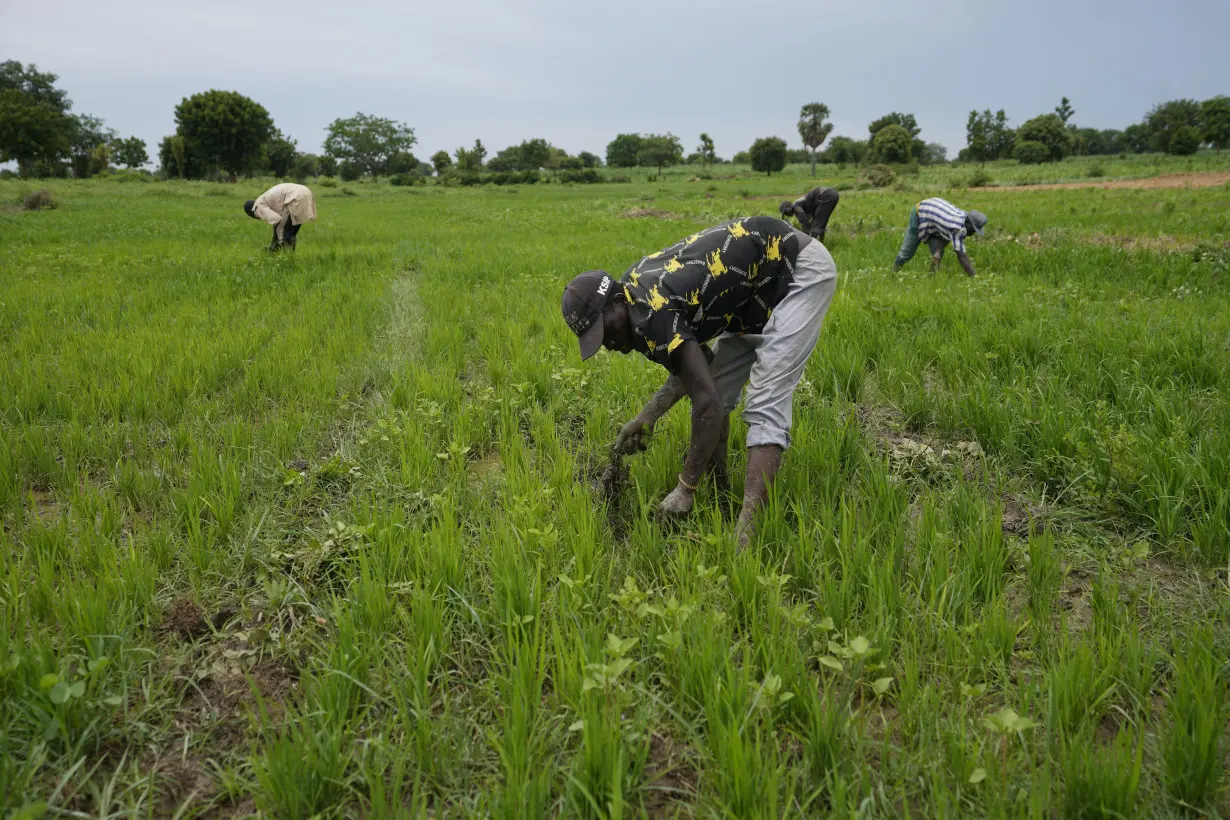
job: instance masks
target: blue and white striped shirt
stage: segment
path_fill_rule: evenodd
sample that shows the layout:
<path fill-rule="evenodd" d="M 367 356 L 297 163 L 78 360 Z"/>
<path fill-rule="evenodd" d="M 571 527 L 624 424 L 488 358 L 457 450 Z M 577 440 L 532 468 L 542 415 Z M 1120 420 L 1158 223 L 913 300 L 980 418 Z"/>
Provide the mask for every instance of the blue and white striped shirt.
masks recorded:
<path fill-rule="evenodd" d="M 926 199 L 918 203 L 917 210 L 919 221 L 918 235 L 923 242 L 936 236 L 951 243 L 955 253 L 965 253 L 964 239 L 967 234 L 965 225 L 967 214 L 946 200 L 937 197 Z"/>

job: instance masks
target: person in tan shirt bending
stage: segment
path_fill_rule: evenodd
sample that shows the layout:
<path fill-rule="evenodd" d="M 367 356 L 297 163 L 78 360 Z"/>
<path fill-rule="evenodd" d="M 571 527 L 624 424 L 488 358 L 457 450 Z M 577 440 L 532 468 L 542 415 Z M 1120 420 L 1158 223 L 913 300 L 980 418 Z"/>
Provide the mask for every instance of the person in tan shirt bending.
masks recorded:
<path fill-rule="evenodd" d="M 294 183 L 281 183 L 269 189 L 255 200 L 249 200 L 244 203 L 244 211 L 250 217 L 261 220 L 273 226 L 273 237 L 270 247 L 271 252 L 286 248 L 295 250 L 298 231 L 302 224 L 316 220 L 316 210 L 313 193 L 306 186 Z"/>

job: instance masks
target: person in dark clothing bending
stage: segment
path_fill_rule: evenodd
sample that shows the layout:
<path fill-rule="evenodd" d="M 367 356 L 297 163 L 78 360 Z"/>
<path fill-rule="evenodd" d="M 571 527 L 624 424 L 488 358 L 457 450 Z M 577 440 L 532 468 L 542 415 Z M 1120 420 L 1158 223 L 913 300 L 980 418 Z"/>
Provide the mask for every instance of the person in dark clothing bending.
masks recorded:
<path fill-rule="evenodd" d="M 802 231 L 823 242 L 829 220 L 838 203 L 839 195 L 835 189 L 826 187 L 818 187 L 792 202 L 784 200 L 779 207 L 782 217 L 787 220 L 792 216 L 796 217 Z"/>

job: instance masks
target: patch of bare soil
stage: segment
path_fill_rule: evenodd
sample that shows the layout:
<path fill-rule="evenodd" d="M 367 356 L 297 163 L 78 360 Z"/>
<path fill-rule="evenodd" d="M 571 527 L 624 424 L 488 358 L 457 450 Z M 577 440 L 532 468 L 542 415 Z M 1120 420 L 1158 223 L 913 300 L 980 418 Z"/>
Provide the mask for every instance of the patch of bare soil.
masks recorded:
<path fill-rule="evenodd" d="M 203 612 L 195 602 L 188 598 L 181 598 L 171 605 L 164 614 L 161 629 L 167 632 L 175 634 L 183 640 L 190 642 L 205 634 L 210 630 Z"/>
<path fill-rule="evenodd" d="M 1169 236 L 1145 237 L 1094 234 L 1092 235 L 1071 237 L 1071 240 L 1085 244 L 1106 247 L 1115 247 L 1131 251 L 1137 250 L 1166 253 L 1189 252 L 1201 245 L 1207 246 L 1208 242 L 1201 242 Z M 1064 235 L 1060 232 L 1053 232 L 1046 238 L 1037 232 L 1027 235 L 1004 234 L 988 240 L 993 243 L 1012 243 L 1026 247 L 1032 250 L 1040 250 L 1058 243 Z M 1222 247 L 1230 249 L 1230 241 L 1223 241 Z"/>
<path fill-rule="evenodd" d="M 1092 622 L 1092 592 L 1095 574 L 1086 569 L 1077 567 L 1070 570 L 1065 576 L 1061 585 L 1059 597 L 1059 606 L 1065 617 L 1070 631 L 1080 633 L 1086 631 Z"/>
<path fill-rule="evenodd" d="M 969 188 L 970 191 L 1002 192 L 1080 189 L 1161 189 L 1218 187 L 1230 183 L 1230 172 L 1188 172 L 1136 179 L 1059 183 L 1031 185 L 999 186 Z"/>
<path fill-rule="evenodd" d="M 639 208 L 635 208 L 625 212 L 620 216 L 623 218 L 655 218 L 667 220 L 668 219 L 680 219 L 679 215 L 673 212 L 659 209 Z"/>
<path fill-rule="evenodd" d="M 33 503 L 29 511 L 34 513 L 37 518 L 44 522 L 54 521 L 61 517 L 65 505 L 57 499 L 53 492 L 43 490 L 34 490 L 30 494 Z"/>
<path fill-rule="evenodd" d="M 650 818 L 676 817 L 690 815 L 688 807 L 697 794 L 698 774 L 692 761 L 688 756 L 688 747 L 668 737 L 654 733 L 651 738 L 645 776 L 649 784 L 643 806 L 646 814 Z"/>
<path fill-rule="evenodd" d="M 975 441 L 947 441 L 920 433 L 909 433 L 902 430 L 904 424 L 901 414 L 893 408 L 882 406 L 858 405 L 859 424 L 872 440 L 876 453 L 887 457 L 896 472 L 924 476 L 938 474 L 952 464 L 960 465 L 967 480 L 972 480 L 977 475 L 979 464 L 984 454 L 980 445 Z"/>
<path fill-rule="evenodd" d="M 1048 511 L 1043 505 L 1037 504 L 1008 493 L 1001 496 L 1002 510 L 1001 528 L 1004 534 L 1020 537 L 1027 537 L 1031 530 L 1040 530 L 1044 524 Z"/>
<path fill-rule="evenodd" d="M 218 791 L 203 762 L 191 757 L 180 757 L 168 756 L 156 762 L 151 771 L 157 777 L 159 801 L 159 813 L 168 817 L 187 802 L 198 805 L 210 799 Z"/>
<path fill-rule="evenodd" d="M 468 462 L 467 468 L 472 480 L 477 484 L 481 484 L 490 477 L 497 476 L 503 471 L 502 459 L 498 450 L 494 450 L 490 453 L 476 458 Z"/>

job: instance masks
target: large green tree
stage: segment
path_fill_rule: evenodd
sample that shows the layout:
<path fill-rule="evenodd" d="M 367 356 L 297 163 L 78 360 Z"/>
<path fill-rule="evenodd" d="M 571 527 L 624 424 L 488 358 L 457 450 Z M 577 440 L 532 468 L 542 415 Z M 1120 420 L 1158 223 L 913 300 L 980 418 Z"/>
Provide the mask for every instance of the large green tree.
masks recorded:
<path fill-rule="evenodd" d="M 775 171 L 780 171 L 785 167 L 787 151 L 787 143 L 779 137 L 758 138 L 749 149 L 752 169 L 758 172 L 762 171 L 769 175 Z"/>
<path fill-rule="evenodd" d="M 1012 151 L 1014 132 L 1008 127 L 1006 113 L 1001 109 L 994 114 L 988 109 L 980 113 L 975 110 L 970 112 L 967 122 L 967 149 L 970 157 L 976 161 L 983 162 L 990 160 L 1008 158 Z"/>
<path fill-rule="evenodd" d="M 549 166 L 552 160 L 552 150 L 559 151 L 553 148 L 547 140 L 541 138 L 529 139 L 515 146 L 510 146 L 497 153 L 487 164 L 488 169 L 495 172 L 530 171 Z M 461 168 L 462 151 L 458 150 L 458 164 Z"/>
<path fill-rule="evenodd" d="M 0 162 L 16 160 L 23 174 L 28 174 L 36 162 L 48 168 L 57 164 L 70 153 L 75 123 L 68 113 L 72 104 L 65 91 L 55 86 L 56 75 L 39 71 L 34 63 L 27 66 L 10 59 L 0 64 Z"/>
<path fill-rule="evenodd" d="M 857 140 L 844 136 L 838 136 L 831 139 L 821 158 L 823 162 L 841 164 L 856 164 L 861 163 L 866 159 L 870 149 L 869 142 Z"/>
<path fill-rule="evenodd" d="M 606 149 L 606 164 L 610 167 L 633 167 L 637 165 L 641 147 L 642 137 L 638 134 L 619 134 L 609 143 Z"/>
<path fill-rule="evenodd" d="M 360 112 L 352 117 L 335 119 L 327 128 L 327 134 L 324 144 L 324 152 L 341 164 L 350 163 L 358 166 L 374 176 L 382 173 L 393 155 L 408 151 L 417 142 L 413 129 L 403 123 L 390 119 L 373 116 Z"/>
<path fill-rule="evenodd" d="M 164 138 L 160 144 L 158 153 L 161 175 L 167 178 L 190 179 L 200 179 L 215 168 L 206 166 L 201 162 L 200 158 L 189 152 L 185 139 L 178 135 L 172 135 Z"/>
<path fill-rule="evenodd" d="M 831 113 L 828 105 L 821 103 L 809 103 L 802 106 L 797 126 L 804 145 L 810 149 L 811 157 L 811 170 L 813 178 L 816 173 L 816 152 L 825 141 L 833 129 L 833 123 L 827 121 Z"/>
<path fill-rule="evenodd" d="M 283 135 L 280 130 L 274 129 L 273 134 L 265 146 L 265 158 L 268 169 L 273 173 L 275 177 L 280 179 L 290 174 L 294 168 L 298 153 L 296 141 Z"/>
<path fill-rule="evenodd" d="M 263 148 L 274 132 L 272 119 L 265 108 L 251 99 L 237 92 L 214 89 L 185 98 L 175 109 L 177 134 L 184 139 L 187 152 L 198 158 L 201 164 L 215 166 L 227 172 L 232 183 L 236 181 L 239 173 L 251 170 L 260 162 Z"/>
<path fill-rule="evenodd" d="M 112 146 L 115 162 L 131 169 L 139 167 L 147 163 L 149 159 L 146 143 L 135 135 L 127 138 L 114 140 Z"/>
<path fill-rule="evenodd" d="M 1123 132 L 1123 141 L 1127 151 L 1134 153 L 1146 153 L 1153 150 L 1151 136 L 1148 129 L 1144 123 L 1136 123 L 1126 127 Z"/>
<path fill-rule="evenodd" d="M 661 135 L 647 135 L 642 138 L 641 145 L 638 155 L 638 164 L 649 167 L 656 167 L 660 173 L 665 166 L 678 164 L 682 160 L 683 154 L 683 148 L 680 139 L 671 133 Z"/>
<path fill-rule="evenodd" d="M 1016 141 L 1021 142 L 1036 142 L 1045 146 L 1051 160 L 1058 161 L 1072 152 L 1072 134 L 1065 126 L 1059 115 L 1052 113 L 1035 117 L 1022 124 L 1016 133 Z"/>
<path fill-rule="evenodd" d="M 870 141 L 874 145 L 875 138 L 883 128 L 893 125 L 897 125 L 905 129 L 909 134 L 911 142 L 910 152 L 912 156 L 922 156 L 926 149 L 926 143 L 919 136 L 921 130 L 914 115 L 898 112 L 891 112 L 869 124 Z"/>
<path fill-rule="evenodd" d="M 446 173 L 452 166 L 452 160 L 447 151 L 441 150 L 432 155 L 431 162 L 434 170 L 437 174 L 442 175 Z"/>
<path fill-rule="evenodd" d="M 1191 99 L 1180 99 L 1162 103 L 1154 107 L 1145 117 L 1144 125 L 1149 134 L 1151 145 L 1157 151 L 1180 153 L 1171 149 L 1174 147 L 1186 149 L 1190 142 L 1191 131 L 1185 129 L 1200 129 L 1203 112 L 1201 104 Z M 1172 141 L 1180 129 L 1184 129 L 1180 146 L 1173 146 Z"/>
<path fill-rule="evenodd" d="M 87 178 L 107 169 L 111 155 L 111 143 L 116 137 L 114 130 L 103 126 L 103 119 L 86 114 L 71 116 L 70 137 L 70 146 L 73 175 L 78 178 Z"/>
<path fill-rule="evenodd" d="M 523 141 L 519 147 L 519 152 L 521 160 L 522 170 L 536 170 L 546 167 L 550 158 L 551 145 L 545 138 L 536 138 Z"/>
<path fill-rule="evenodd" d="M 1230 97 L 1219 95 L 1203 102 L 1201 106 L 1201 125 L 1203 132 L 1204 140 L 1211 144 L 1219 151 L 1230 144 Z"/>

